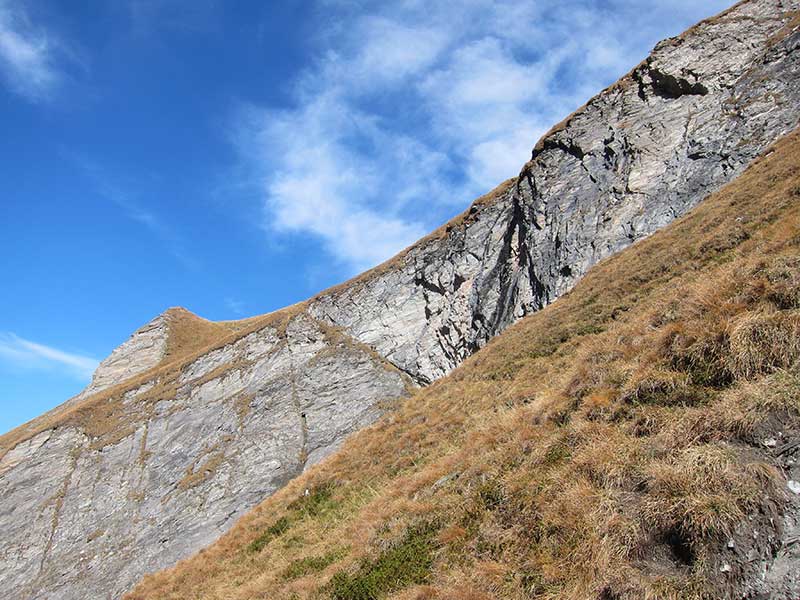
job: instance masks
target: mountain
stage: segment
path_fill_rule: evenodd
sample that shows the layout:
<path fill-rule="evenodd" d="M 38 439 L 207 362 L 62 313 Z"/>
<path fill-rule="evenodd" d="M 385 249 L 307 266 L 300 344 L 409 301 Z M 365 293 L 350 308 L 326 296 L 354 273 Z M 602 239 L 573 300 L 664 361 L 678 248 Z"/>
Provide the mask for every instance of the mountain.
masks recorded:
<path fill-rule="evenodd" d="M 413 409 L 426 393 L 418 390 L 445 376 L 515 322 L 563 297 L 594 264 L 657 231 L 739 176 L 771 144 L 800 122 L 799 0 L 748 0 L 674 38 L 660 43 L 643 63 L 550 131 L 536 145 L 521 173 L 474 203 L 465 213 L 377 268 L 302 303 L 277 312 L 237 322 L 211 323 L 181 309 L 170 309 L 139 330 L 102 363 L 86 391 L 36 420 L 0 437 L 0 586 L 13 598 L 118 598 L 146 573 L 170 566 L 214 541 L 251 508 L 336 451 L 350 434 L 376 421 L 383 413 Z"/>
<path fill-rule="evenodd" d="M 328 598 L 333 600 L 543 598 L 608 600 L 793 599 L 800 597 L 800 167 L 800 129 L 776 143 L 742 175 L 673 224 L 592 268 L 581 282 L 552 305 L 512 325 L 462 365 L 371 426 L 351 437 L 341 450 L 256 507 L 216 543 L 173 568 L 145 578 L 125 600 L 192 600 L 263 598 Z"/>

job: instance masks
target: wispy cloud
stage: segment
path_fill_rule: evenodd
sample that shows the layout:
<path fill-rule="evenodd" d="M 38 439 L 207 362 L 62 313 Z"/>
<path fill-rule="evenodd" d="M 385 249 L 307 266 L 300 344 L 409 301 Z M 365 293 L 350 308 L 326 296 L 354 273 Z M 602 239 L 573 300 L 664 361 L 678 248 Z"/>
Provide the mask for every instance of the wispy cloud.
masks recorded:
<path fill-rule="evenodd" d="M 139 199 L 139 195 L 128 186 L 120 182 L 120 178 L 115 176 L 95 162 L 86 157 L 69 152 L 64 153 L 83 172 L 101 196 L 119 208 L 126 217 L 143 227 L 161 242 L 169 253 L 185 267 L 191 270 L 197 270 L 201 267 L 199 261 L 186 250 L 184 241 L 181 235 L 154 211 L 150 209 Z"/>
<path fill-rule="evenodd" d="M 13 333 L 0 333 L 0 360 L 17 368 L 32 369 L 58 369 L 81 380 L 88 380 L 98 365 L 98 361 L 85 355 L 68 352 L 53 347 L 28 340 Z"/>
<path fill-rule="evenodd" d="M 61 82 L 63 77 L 56 64 L 60 45 L 57 39 L 43 27 L 33 25 L 27 14 L 19 4 L 10 0 L 0 0 L 0 70 L 8 86 L 14 91 L 33 101 L 45 100 Z"/>
<path fill-rule="evenodd" d="M 225 297 L 224 300 L 225 305 L 230 312 L 237 316 L 241 316 L 245 315 L 245 303 L 242 301 L 232 297 Z"/>
<path fill-rule="evenodd" d="M 640 61 L 655 42 L 726 6 L 730 0 L 711 0 L 702 4 L 685 0 L 666 0 L 642 10 L 639 0 L 611 0 L 602 7 L 588 0 L 521 2 L 515 0 L 405 1 L 399 2 L 320 0 L 315 7 L 322 23 L 315 41 L 316 58 L 294 83 L 294 105 L 288 109 L 249 106 L 238 115 L 236 143 L 259 175 L 268 227 L 275 233 L 310 234 L 321 240 L 329 254 L 355 271 L 380 262 L 420 236 L 457 207 L 518 172 L 540 134 Z"/>
<path fill-rule="evenodd" d="M 128 15 L 133 32 L 140 35 L 149 35 L 161 30 L 198 31 L 207 30 L 214 27 L 216 23 L 215 17 L 218 6 L 217 0 L 128 0 L 124 5 Z"/>

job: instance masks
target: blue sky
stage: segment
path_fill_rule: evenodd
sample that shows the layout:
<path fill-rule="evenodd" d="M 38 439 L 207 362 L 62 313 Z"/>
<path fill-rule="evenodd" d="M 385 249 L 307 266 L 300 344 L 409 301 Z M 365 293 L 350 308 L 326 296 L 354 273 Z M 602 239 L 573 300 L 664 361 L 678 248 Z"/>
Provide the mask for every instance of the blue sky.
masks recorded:
<path fill-rule="evenodd" d="M 666 0 L 646 3 L 636 0 L 457 0 L 227 2 L 210 0 L 98 0 L 86 3 L 42 0 L 0 0 L 0 405 L 0 431 L 8 430 L 73 396 L 88 382 L 94 365 L 137 328 L 168 307 L 181 305 L 209 319 L 233 319 L 267 312 L 295 302 L 382 261 L 465 208 L 472 199 L 517 173 L 540 134 L 642 60 L 657 41 L 725 8 L 729 1 Z"/>

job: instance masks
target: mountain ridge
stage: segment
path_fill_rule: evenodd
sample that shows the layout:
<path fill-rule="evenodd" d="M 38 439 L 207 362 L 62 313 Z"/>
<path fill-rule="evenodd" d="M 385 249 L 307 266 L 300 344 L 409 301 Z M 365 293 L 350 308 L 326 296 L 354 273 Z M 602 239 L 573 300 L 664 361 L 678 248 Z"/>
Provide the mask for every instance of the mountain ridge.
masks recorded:
<path fill-rule="evenodd" d="M 9 534 L 0 543 L 0 556 L 10 567 L 0 575 L 0 583 L 24 597 L 116 597 L 144 573 L 170 564 L 214 540 L 251 506 L 336 450 L 347 435 L 376 420 L 388 403 L 443 377 L 507 326 L 565 294 L 593 264 L 661 228 L 739 174 L 777 137 L 797 127 L 800 95 L 796 1 L 748 0 L 690 30 L 677 41 L 659 44 L 651 56 L 544 137 L 519 175 L 480 199 L 457 218 L 377 268 L 294 306 L 248 320 L 210 326 L 208 345 L 192 349 L 192 344 L 151 368 L 0 437 L 0 523 Z"/>
<path fill-rule="evenodd" d="M 145 577 L 125 600 L 211 600 L 259 597 L 357 599 L 375 597 L 418 599 L 560 598 L 705 600 L 729 598 L 791 600 L 799 593 L 800 494 L 793 487 L 800 479 L 800 244 L 800 130 L 778 141 L 742 175 L 658 233 L 597 264 L 576 287 L 553 304 L 511 326 L 455 370 L 382 419 L 352 436 L 341 450 L 256 507 L 214 544 L 168 570 Z"/>

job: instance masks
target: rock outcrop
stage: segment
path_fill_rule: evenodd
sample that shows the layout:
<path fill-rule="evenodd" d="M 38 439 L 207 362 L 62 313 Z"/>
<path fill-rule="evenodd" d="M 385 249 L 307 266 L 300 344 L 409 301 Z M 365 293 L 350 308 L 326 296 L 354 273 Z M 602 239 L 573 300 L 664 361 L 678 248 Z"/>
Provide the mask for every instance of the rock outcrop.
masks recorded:
<path fill-rule="evenodd" d="M 117 598 L 145 573 L 171 564 L 213 541 L 244 512 L 309 466 L 332 452 L 349 433 L 377 419 L 387 403 L 441 377 L 512 322 L 565 294 L 591 265 L 669 223 L 736 176 L 773 141 L 800 123 L 800 34 L 795 23 L 800 0 L 749 0 L 675 38 L 659 44 L 647 60 L 547 134 L 537 145 L 520 175 L 479 200 L 464 214 L 382 266 L 306 302 L 271 315 L 225 325 L 184 318 L 179 332 L 170 313 L 152 321 L 102 363 L 87 391 L 56 410 L 0 438 L 0 587 L 10 598 Z"/>
<path fill-rule="evenodd" d="M 86 414 L 65 416 L 66 424 L 46 429 L 16 446 L 0 460 L 0 523 L 4 534 L 0 543 L 3 588 L 14 598 L 117 598 L 145 572 L 166 565 L 211 542 L 243 512 L 335 449 L 348 433 L 373 421 L 380 413 L 381 402 L 406 395 L 408 378 L 369 349 L 301 312 L 287 322 L 267 326 L 188 362 L 176 377 L 155 377 L 117 395 L 102 397 Z"/>
<path fill-rule="evenodd" d="M 160 363 L 166 354 L 167 350 L 168 330 L 168 319 L 166 315 L 160 315 L 132 334 L 128 340 L 118 347 L 105 359 L 98 366 L 93 375 L 90 385 L 77 396 L 76 400 L 86 398 L 115 384 L 147 371 Z"/>

